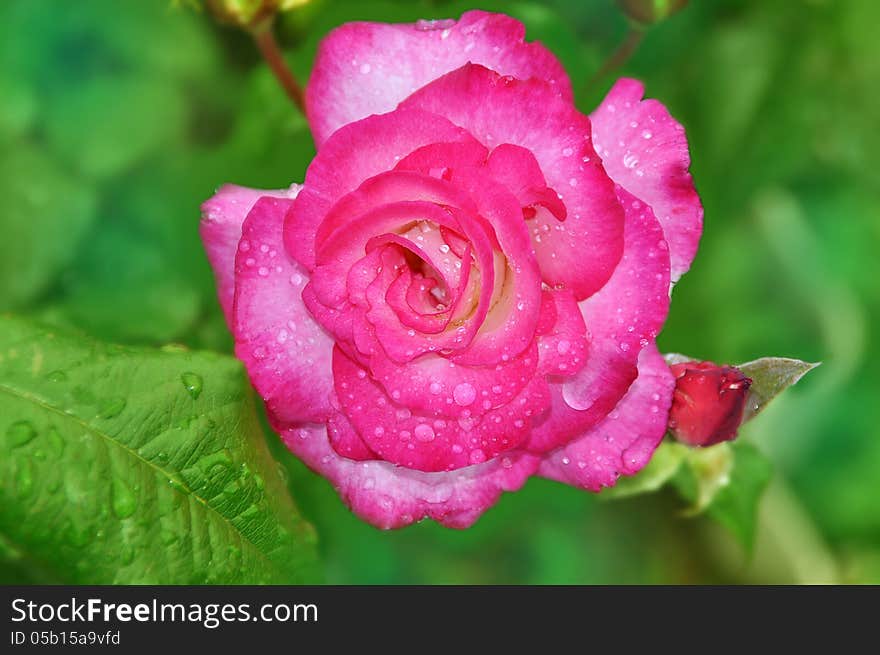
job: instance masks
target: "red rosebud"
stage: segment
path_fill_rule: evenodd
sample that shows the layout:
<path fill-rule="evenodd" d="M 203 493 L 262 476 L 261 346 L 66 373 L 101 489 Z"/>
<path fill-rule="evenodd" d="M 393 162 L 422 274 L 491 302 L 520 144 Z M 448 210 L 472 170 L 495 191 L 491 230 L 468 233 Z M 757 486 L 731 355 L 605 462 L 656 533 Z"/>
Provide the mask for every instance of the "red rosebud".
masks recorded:
<path fill-rule="evenodd" d="M 729 366 L 719 366 L 711 362 L 683 362 L 670 367 L 676 378 L 676 383 L 668 428 L 678 440 L 692 446 L 709 446 L 735 438 L 742 418 L 752 380 L 744 375 L 739 369 Z"/>

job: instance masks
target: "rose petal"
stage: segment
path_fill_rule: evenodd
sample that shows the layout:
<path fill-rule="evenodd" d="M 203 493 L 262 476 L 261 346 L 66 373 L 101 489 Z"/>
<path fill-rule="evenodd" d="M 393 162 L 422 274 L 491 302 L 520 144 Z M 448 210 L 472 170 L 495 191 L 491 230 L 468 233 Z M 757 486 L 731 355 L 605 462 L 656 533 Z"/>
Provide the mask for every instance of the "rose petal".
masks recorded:
<path fill-rule="evenodd" d="M 413 365 L 404 368 L 398 385 L 388 393 L 368 372 L 337 348 L 333 356 L 333 373 L 337 395 L 342 410 L 368 447 L 384 460 L 411 469 L 426 471 L 443 471 L 456 469 L 483 462 L 516 447 L 529 434 L 531 417 L 540 414 L 549 404 L 549 390 L 543 379 L 533 378 L 512 401 L 496 409 L 491 409 L 481 416 L 461 412 L 458 419 L 419 405 L 403 403 L 400 388 L 419 386 L 427 396 L 439 395 L 432 392 L 430 382 L 414 376 Z M 463 402 L 470 406 L 481 396 L 478 378 L 473 384 L 463 383 L 447 393 L 451 407 Z M 507 381 L 499 375 L 498 383 Z M 412 371 L 414 377 L 405 377 Z"/>
<path fill-rule="evenodd" d="M 393 168 L 398 161 L 419 147 L 440 141 L 473 141 L 473 137 L 440 116 L 417 110 L 398 110 L 388 114 L 372 116 L 345 126 L 324 143 L 307 170 L 303 188 L 285 219 L 284 240 L 289 253 L 309 271 L 315 266 L 315 241 L 319 227 L 338 200 L 359 187 L 366 180 Z"/>
<path fill-rule="evenodd" d="M 654 340 L 668 314 L 669 262 L 668 251 L 661 228 L 648 207 L 619 187 L 620 202 L 626 209 L 625 252 L 611 279 L 600 292 L 580 304 L 589 337 L 589 356 L 584 367 L 560 386 L 554 385 L 553 409 L 547 419 L 534 429 L 527 447 L 534 452 L 545 452 L 566 442 L 604 418 L 626 392 L 637 375 L 636 363 L 640 351 Z"/>
<path fill-rule="evenodd" d="M 524 81 L 502 76 L 481 66 L 468 64 L 426 85 L 400 104 L 400 109 L 420 109 L 444 116 L 470 133 L 490 149 L 504 143 L 520 146 L 533 154 L 549 186 L 561 194 L 567 211 L 566 220 L 561 223 L 545 209 L 535 219 L 540 230 L 544 220 L 550 228 L 535 247 L 543 278 L 551 285 L 562 284 L 571 289 L 579 300 L 588 297 L 604 285 L 619 260 L 623 246 L 623 212 L 617 201 L 613 186 L 592 147 L 590 120 L 567 101 L 558 96 L 547 83 L 536 79 Z M 583 257 L 586 249 L 590 257 Z"/>
<path fill-rule="evenodd" d="M 344 458 L 361 461 L 378 459 L 376 455 L 358 434 L 346 416 L 341 412 L 336 411 L 332 414 L 327 424 L 327 434 L 331 445 L 335 452 Z"/>
<path fill-rule="evenodd" d="M 307 281 L 306 272 L 286 254 L 282 240 L 283 217 L 293 200 L 264 197 L 257 201 L 244 223 L 235 263 L 235 287 L 232 330 L 235 337 L 235 355 L 244 362 L 253 385 L 266 402 L 268 410 L 282 423 L 324 420 L 330 415 L 333 390 L 331 368 L 332 341 L 316 322 L 306 308 L 302 296 L 303 287 Z"/>
<path fill-rule="evenodd" d="M 331 134 L 344 125 L 371 115 L 389 112 L 414 91 L 440 76 L 469 62 L 479 63 L 500 73 L 525 79 L 536 77 L 547 81 L 553 91 L 571 102 L 571 86 L 565 71 L 552 53 L 539 43 L 524 43 L 525 28 L 519 21 L 504 15 L 469 10 L 457 21 L 421 21 L 416 24 L 348 23 L 332 31 L 319 46 L 306 94 L 307 114 L 318 147 Z"/>
<path fill-rule="evenodd" d="M 614 86 L 600 105 L 591 115 L 595 150 L 601 155 L 605 169 L 613 180 L 639 199 L 651 206 L 662 227 L 670 249 L 671 267 L 671 282 L 675 283 L 690 266 L 696 252 L 702 229 L 703 209 L 689 172 L 690 158 L 684 129 L 656 99 L 642 100 L 644 88 L 639 81 L 621 78 Z"/>
<path fill-rule="evenodd" d="M 499 253 L 495 278 L 497 286 L 492 308 L 481 325 L 476 339 L 454 357 L 458 363 L 487 365 L 515 356 L 531 343 L 538 314 L 537 309 L 540 302 L 540 272 L 533 254 L 528 231 L 522 219 L 521 202 L 510 190 L 495 179 L 485 157 L 485 149 L 481 147 L 482 152 L 477 151 L 469 144 L 438 144 L 417 150 L 398 164 L 398 169 L 413 170 L 426 174 L 444 164 L 443 177 L 455 188 L 467 194 L 473 202 L 476 215 L 488 224 L 496 239 Z M 532 157 L 533 169 L 527 171 L 535 184 L 540 185 L 543 180 Z"/>
<path fill-rule="evenodd" d="M 329 480 L 344 501 L 354 513 L 372 525 L 384 529 L 400 528 L 428 517 L 451 528 L 466 528 L 473 524 L 483 512 L 493 505 L 504 491 L 514 491 L 520 488 L 537 467 L 538 461 L 536 457 L 519 453 L 507 455 L 479 464 L 449 472 L 426 472 L 410 470 L 382 461 L 356 461 L 342 457 L 331 448 L 323 426 L 306 425 L 281 431 L 285 445 L 312 469 Z"/>
<path fill-rule="evenodd" d="M 509 144 L 501 144 L 492 151 L 487 163 L 491 176 L 497 181 L 501 183 L 516 196 L 524 210 L 531 207 L 534 212 L 534 205 L 542 205 L 552 213 L 557 220 L 562 221 L 567 217 L 566 207 L 556 192 L 548 187 L 534 155 L 526 149 Z"/>
<path fill-rule="evenodd" d="M 583 368 L 587 360 L 588 346 L 584 321 L 579 307 L 570 291 L 566 290 L 543 291 L 541 315 L 550 317 L 552 321 L 541 333 L 538 339 L 539 359 L 539 375 L 572 376 Z"/>
<path fill-rule="evenodd" d="M 398 364 L 386 357 L 376 356 L 371 359 L 370 366 L 373 376 L 399 403 L 413 410 L 445 417 L 479 416 L 513 402 L 535 375 L 538 362 L 537 349 L 534 343 L 529 349 L 506 362 L 490 367 L 474 367 L 462 366 L 444 357 L 433 355 L 426 355 L 405 364 Z"/>
<path fill-rule="evenodd" d="M 620 474 L 632 475 L 645 466 L 664 436 L 675 383 L 673 375 L 653 344 L 641 351 L 638 366 L 638 376 L 628 392 L 607 418 L 566 445 L 548 454 L 541 462 L 539 474 L 545 477 L 594 491 L 615 484 Z"/>
<path fill-rule="evenodd" d="M 226 184 L 219 188 L 217 192 L 201 206 L 202 218 L 199 228 L 206 253 L 215 275 L 219 300 L 228 324 L 231 326 L 234 284 L 235 253 L 241 237 L 242 223 L 256 201 L 263 196 L 294 199 L 302 187 L 296 184 L 291 185 L 288 189 L 276 190 L 253 189 L 230 184 Z"/>

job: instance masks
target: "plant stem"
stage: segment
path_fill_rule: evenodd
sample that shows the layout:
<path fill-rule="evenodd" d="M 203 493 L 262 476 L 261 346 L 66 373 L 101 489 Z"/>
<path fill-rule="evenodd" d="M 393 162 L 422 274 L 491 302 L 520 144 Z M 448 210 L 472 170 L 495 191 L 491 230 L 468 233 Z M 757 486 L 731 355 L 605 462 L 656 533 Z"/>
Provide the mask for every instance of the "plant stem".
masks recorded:
<path fill-rule="evenodd" d="M 305 101 L 303 89 L 288 66 L 275 37 L 273 24 L 270 20 L 253 29 L 251 33 L 261 54 L 286 94 L 304 116 L 305 114 Z"/>
<path fill-rule="evenodd" d="M 626 36 L 619 46 L 609 57 L 592 77 L 588 85 L 592 87 L 602 80 L 605 76 L 623 66 L 632 56 L 636 51 L 644 38 L 646 30 L 640 27 L 632 25 L 629 29 Z"/>

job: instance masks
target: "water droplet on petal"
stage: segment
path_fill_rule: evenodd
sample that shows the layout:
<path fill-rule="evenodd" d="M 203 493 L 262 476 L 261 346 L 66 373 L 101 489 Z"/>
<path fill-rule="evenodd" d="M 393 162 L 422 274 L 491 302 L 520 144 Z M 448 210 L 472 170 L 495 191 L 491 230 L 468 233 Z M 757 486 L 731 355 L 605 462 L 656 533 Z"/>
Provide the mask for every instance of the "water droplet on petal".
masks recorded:
<path fill-rule="evenodd" d="M 419 424 L 414 430 L 414 432 L 416 439 L 422 442 L 428 442 L 432 441 L 435 437 L 435 433 L 433 428 L 429 425 L 425 424 Z"/>
<path fill-rule="evenodd" d="M 476 397 L 476 391 L 472 384 L 466 383 L 460 383 L 455 388 L 453 392 L 453 398 L 458 405 L 463 406 L 467 406 L 473 403 Z"/>
<path fill-rule="evenodd" d="M 635 168 L 638 165 L 639 161 L 638 157 L 630 151 L 627 151 L 623 159 L 623 163 L 626 168 L 631 169 Z"/>

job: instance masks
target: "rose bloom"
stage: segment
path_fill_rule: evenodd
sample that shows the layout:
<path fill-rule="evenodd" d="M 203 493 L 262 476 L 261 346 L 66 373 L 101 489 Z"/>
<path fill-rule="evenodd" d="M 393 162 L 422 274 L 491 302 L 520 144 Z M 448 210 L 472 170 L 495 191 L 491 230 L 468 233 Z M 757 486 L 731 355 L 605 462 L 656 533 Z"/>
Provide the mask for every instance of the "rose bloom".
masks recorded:
<path fill-rule="evenodd" d="M 559 61 L 540 44 L 524 42 L 524 26 L 508 16 L 472 11 L 458 19 L 402 25 L 351 23 L 334 30 L 320 45 L 307 91 L 307 115 L 318 149 L 302 183 L 275 192 L 225 185 L 204 205 L 201 232 L 240 359 L 267 408 L 269 420 L 292 452 L 331 482 L 354 512 L 377 527 L 400 527 L 427 517 L 451 527 L 468 527 L 506 491 L 517 490 L 533 474 L 596 491 L 642 469 L 664 435 L 675 381 L 653 341 L 667 316 L 671 286 L 690 265 L 701 233 L 702 209 L 688 172 L 689 158 L 684 130 L 658 101 L 644 99 L 640 82 L 620 79 L 590 117 L 575 109 L 571 85 Z"/>

